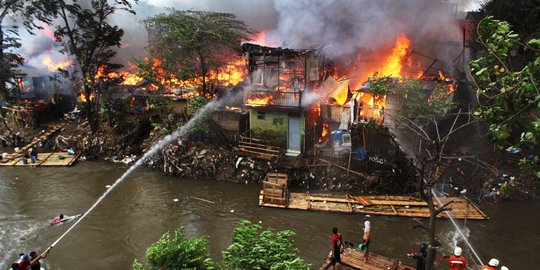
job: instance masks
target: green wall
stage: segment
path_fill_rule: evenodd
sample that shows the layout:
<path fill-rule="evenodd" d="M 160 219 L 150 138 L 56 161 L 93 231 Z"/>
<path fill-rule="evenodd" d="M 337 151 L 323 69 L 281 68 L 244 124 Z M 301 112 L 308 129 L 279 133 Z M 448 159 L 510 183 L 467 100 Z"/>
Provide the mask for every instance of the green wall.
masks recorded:
<path fill-rule="evenodd" d="M 284 112 L 270 111 L 259 111 L 253 107 L 250 111 L 250 128 L 254 137 L 260 139 L 265 140 L 276 146 L 285 147 L 287 146 L 288 127 L 288 113 Z M 301 148 L 303 149 L 305 122 L 303 114 L 300 116 L 301 122 L 300 126 L 301 133 Z M 258 119 L 259 113 L 264 113 L 264 119 Z"/>

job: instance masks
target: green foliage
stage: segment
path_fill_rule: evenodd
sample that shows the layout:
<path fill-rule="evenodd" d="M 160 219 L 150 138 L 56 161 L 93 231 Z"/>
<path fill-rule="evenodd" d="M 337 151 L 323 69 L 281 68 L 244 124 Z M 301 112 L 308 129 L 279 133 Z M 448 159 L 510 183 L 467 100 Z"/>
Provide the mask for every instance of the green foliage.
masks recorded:
<path fill-rule="evenodd" d="M 388 77 L 379 77 L 379 76 L 378 72 L 375 72 L 372 77 L 371 76 L 368 80 L 370 92 L 376 94 L 383 95 L 388 93 L 392 91 L 388 82 Z"/>
<path fill-rule="evenodd" d="M 163 234 L 159 240 L 151 245 L 147 250 L 145 254 L 149 264 L 145 265 L 135 260 L 133 264 L 133 269 L 138 270 L 171 269 L 214 269 L 214 264 L 209 255 L 208 246 L 208 241 L 206 237 L 186 239 L 184 237 L 184 231 L 182 226 L 175 231 L 174 237 L 167 233 Z"/>
<path fill-rule="evenodd" d="M 540 133 L 540 40 L 533 39 L 525 43 L 521 42 L 519 36 L 511 30 L 510 24 L 504 21 L 497 20 L 492 17 L 486 17 L 478 24 L 479 42 L 485 47 L 486 55 L 470 62 L 471 71 L 476 83 L 477 94 L 480 98 L 481 104 L 475 111 L 474 115 L 483 119 L 489 124 L 489 137 L 500 150 L 511 146 L 523 148 L 525 156 L 537 157 L 540 153 L 539 149 Z M 527 63 L 517 70 L 512 70 L 510 64 L 514 51 L 524 49 L 534 52 Z M 540 164 L 536 163 L 538 172 Z"/>
<path fill-rule="evenodd" d="M 101 104 L 100 111 L 101 116 L 116 132 L 121 134 L 129 129 L 133 127 L 126 116 L 129 108 L 129 105 L 127 100 L 119 98 L 114 99 L 105 101 Z"/>
<path fill-rule="evenodd" d="M 196 113 L 199 109 L 203 107 L 207 104 L 208 104 L 209 100 L 201 96 L 197 96 L 192 98 L 187 102 L 187 111 L 188 115 L 192 115 Z"/>
<path fill-rule="evenodd" d="M 289 230 L 275 232 L 271 229 L 263 229 L 259 226 L 243 219 L 233 233 L 233 241 L 227 250 L 223 252 L 224 265 L 219 265 L 210 259 L 208 249 L 208 242 L 206 237 L 185 239 L 183 228 L 177 229 L 173 238 L 169 233 L 163 234 L 160 239 L 149 247 L 145 254 L 148 263 L 144 264 L 136 260 L 131 267 L 135 270 L 188 269 L 233 269 L 238 270 L 243 269 L 250 270 L 254 269 L 269 270 L 307 270 L 313 268 L 299 257 L 291 239 L 296 234 Z"/>
<path fill-rule="evenodd" d="M 292 269 L 296 270 L 311 269 L 311 266 L 298 257 L 297 251 L 294 247 L 293 242 L 290 238 L 296 234 L 292 231 L 288 230 L 276 232 L 271 229 L 263 229 L 259 226 L 243 219 L 233 233 L 233 242 L 226 251 L 223 252 L 224 260 L 226 266 L 232 269 L 271 269 L 279 270 Z"/>
<path fill-rule="evenodd" d="M 123 0 L 109 1 L 96 0 L 86 1 L 83 6 L 77 1 L 55 0 L 40 0 L 41 6 L 34 11 L 38 13 L 38 18 L 47 23 L 54 21 L 60 22 L 55 27 L 55 39 L 64 46 L 61 52 L 70 54 L 75 60 L 80 69 L 75 69 L 78 74 L 74 77 L 74 84 L 82 86 L 87 101 L 85 107 L 91 128 L 94 132 L 98 126 L 98 119 L 94 111 L 99 104 L 88 99 L 92 94 L 99 98 L 99 94 L 108 89 L 112 89 L 120 82 L 120 78 L 110 78 L 106 75 L 121 67 L 121 65 L 111 63 L 111 59 L 117 54 L 115 47 L 120 47 L 124 31 L 117 26 L 109 24 L 110 18 L 115 12 L 122 10 L 133 14 L 132 5 L 138 1 Z"/>
<path fill-rule="evenodd" d="M 433 120 L 438 121 L 451 109 L 455 107 L 455 105 L 448 96 L 446 85 L 442 84 L 437 85 L 434 89 L 426 90 L 424 87 L 421 80 L 409 80 L 405 79 L 395 85 L 394 92 L 399 94 L 401 101 L 400 107 L 396 118 L 398 123 L 404 123 L 407 121 L 411 121 L 416 123 L 420 126 L 424 127 L 434 122 Z"/>
<path fill-rule="evenodd" d="M 19 27 L 10 19 L 15 18 L 21 21 L 27 30 L 32 34 L 31 30 L 37 27 L 33 21 L 34 17 L 33 12 L 27 12 L 40 2 L 39 1 L 7 0 L 0 0 L 0 48 L 2 51 L 0 54 L 0 98 L 9 101 L 14 96 L 18 89 L 18 86 L 15 82 L 15 77 L 19 77 L 25 75 L 13 69 L 23 64 L 24 60 L 21 56 L 12 52 L 15 49 L 21 47 L 19 36 Z"/>
<path fill-rule="evenodd" d="M 151 55 L 162 62 L 165 71 L 182 80 L 198 77 L 202 78 L 202 90 L 204 95 L 208 96 L 214 94 L 207 91 L 206 78 L 210 70 L 221 66 L 229 61 L 226 57 L 240 51 L 241 40 L 245 40 L 250 32 L 245 24 L 232 14 L 215 12 L 187 10 L 182 11 L 170 9 L 168 14 L 160 14 L 145 20 L 145 25 L 153 33 L 155 38 L 149 48 Z"/>
<path fill-rule="evenodd" d="M 178 115 L 175 114 L 172 110 L 172 101 L 165 96 L 157 95 L 149 95 L 147 102 L 147 107 L 149 111 L 153 111 L 157 112 L 157 117 L 151 117 L 150 120 L 151 124 L 154 128 L 158 128 L 162 134 L 169 134 L 178 128 L 183 124 L 180 120 Z"/>

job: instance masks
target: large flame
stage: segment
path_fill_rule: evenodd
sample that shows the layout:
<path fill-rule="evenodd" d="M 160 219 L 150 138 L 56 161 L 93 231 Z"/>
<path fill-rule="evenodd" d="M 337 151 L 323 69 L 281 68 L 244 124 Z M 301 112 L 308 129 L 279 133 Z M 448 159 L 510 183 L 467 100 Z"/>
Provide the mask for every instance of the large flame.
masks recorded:
<path fill-rule="evenodd" d="M 56 63 L 53 63 L 53 62 L 50 57 L 51 56 L 46 56 L 42 61 L 42 62 L 46 67 L 47 65 L 48 70 L 52 72 L 56 71 L 60 69 L 65 69 L 71 65 L 72 65 L 72 61 L 71 60 L 67 60 Z"/>
<path fill-rule="evenodd" d="M 272 100 L 272 96 L 268 95 L 269 96 L 264 96 L 254 97 L 250 99 L 247 100 L 246 105 L 250 106 L 254 106 L 254 107 L 258 106 L 262 106 L 271 104 L 273 99 Z"/>
<path fill-rule="evenodd" d="M 251 40 L 247 41 L 250 43 L 257 44 L 262 46 L 273 47 L 277 47 L 278 45 L 273 43 L 268 40 L 267 35 L 267 30 L 264 30 L 260 32 L 253 36 Z"/>
<path fill-rule="evenodd" d="M 343 80 L 339 87 L 335 89 L 331 96 L 335 99 L 338 104 L 343 105 L 346 101 L 348 97 L 348 88 L 355 90 L 359 89 L 361 85 L 365 83 L 371 75 L 377 72 L 379 76 L 384 77 L 388 76 L 395 77 L 402 77 L 402 70 L 404 65 L 409 65 L 409 54 L 411 41 L 406 35 L 401 33 L 397 36 L 392 48 L 373 53 L 370 59 L 368 60 L 360 55 L 357 55 L 357 64 L 346 74 L 342 74 L 342 77 L 348 77 L 352 79 L 348 80 Z"/>
<path fill-rule="evenodd" d="M 186 80 L 181 80 L 175 77 L 174 74 L 167 73 L 162 67 L 162 63 L 159 59 L 155 58 L 151 60 L 151 68 L 152 72 L 155 76 L 156 81 L 165 88 L 165 92 L 176 92 L 172 90 L 189 88 L 194 89 L 202 84 L 202 77 L 197 77 Z M 220 68 L 218 72 L 214 71 L 210 71 L 207 76 L 207 82 L 216 81 L 218 86 L 234 86 L 243 80 L 246 74 L 245 65 L 245 60 L 241 59 L 237 59 Z M 127 70 L 123 70 L 118 72 L 110 72 L 104 75 L 104 67 L 100 67 L 96 75 L 96 79 L 100 78 L 105 80 L 123 77 L 122 85 L 131 86 L 135 86 L 141 84 L 144 79 L 135 73 Z M 159 86 L 151 82 L 148 87 L 141 87 L 142 90 L 147 90 L 154 91 L 159 89 Z M 195 95 L 194 92 L 190 92 L 190 97 Z M 133 65 L 130 65 L 132 69 L 137 68 Z"/>

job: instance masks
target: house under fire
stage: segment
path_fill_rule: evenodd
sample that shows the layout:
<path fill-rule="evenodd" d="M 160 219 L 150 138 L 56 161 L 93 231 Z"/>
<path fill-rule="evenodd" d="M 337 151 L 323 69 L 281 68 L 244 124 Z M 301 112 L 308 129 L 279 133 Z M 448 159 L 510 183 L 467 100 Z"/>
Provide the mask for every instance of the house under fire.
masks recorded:
<path fill-rule="evenodd" d="M 319 72 L 316 51 L 312 50 L 298 50 L 266 47 L 245 42 L 242 46 L 246 56 L 251 89 L 244 92 L 244 104 L 249 110 L 250 137 L 267 140 L 273 145 L 287 149 L 287 155 L 295 156 L 308 151 L 312 143 L 314 117 L 310 114 L 311 105 L 302 106 L 307 97 L 314 92 L 319 80 Z"/>

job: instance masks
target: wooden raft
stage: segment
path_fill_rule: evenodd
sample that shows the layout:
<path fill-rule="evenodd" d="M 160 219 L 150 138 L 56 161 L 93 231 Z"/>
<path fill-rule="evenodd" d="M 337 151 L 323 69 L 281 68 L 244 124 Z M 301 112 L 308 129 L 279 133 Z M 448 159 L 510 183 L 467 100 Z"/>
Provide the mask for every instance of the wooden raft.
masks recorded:
<path fill-rule="evenodd" d="M 288 175 L 281 173 L 268 173 L 265 178 L 263 182 L 263 190 L 260 200 L 265 203 L 270 203 L 272 204 L 286 206 L 288 203 Z"/>
<path fill-rule="evenodd" d="M 0 163 L 0 166 L 9 166 L 32 167 L 49 167 L 66 166 L 70 166 L 75 163 L 79 156 L 68 155 L 68 153 L 62 152 L 54 152 L 50 153 L 38 153 L 38 157 L 34 164 L 30 159 L 25 159 L 27 160 L 26 164 L 23 157 L 19 157 L 10 161 L 6 163 Z"/>
<path fill-rule="evenodd" d="M 274 203 L 262 200 L 265 195 L 265 189 L 261 189 L 259 204 L 260 206 L 306 210 L 323 211 L 349 213 L 356 213 L 363 214 L 429 218 L 429 211 L 427 203 L 414 196 L 353 196 L 346 194 L 319 194 L 301 193 L 289 192 L 288 201 L 286 205 Z M 453 197 L 443 197 L 440 201 L 444 204 L 450 201 L 453 203 L 448 206 L 453 210 L 449 212 L 453 218 L 483 220 L 489 219 L 489 217 L 479 209 L 479 207 L 472 203 L 467 198 Z M 447 213 L 443 212 L 436 217 L 441 218 L 448 218 Z"/>
<path fill-rule="evenodd" d="M 57 124 L 51 127 L 49 130 L 33 139 L 30 143 L 22 147 L 18 152 L 14 152 L 7 155 L 7 157 L 0 160 L 0 165 L 2 165 L 11 161 L 19 159 L 25 155 L 30 148 L 38 144 L 60 130 L 67 124 L 64 123 L 60 123 L 62 124 Z"/>
<path fill-rule="evenodd" d="M 364 260 L 364 253 L 356 249 L 346 247 L 341 255 L 342 265 L 336 264 L 336 269 L 341 270 L 345 269 L 360 270 L 413 270 L 416 268 L 405 265 L 403 265 L 400 261 L 391 259 L 371 252 L 369 254 L 369 259 L 367 263 Z M 332 269 L 331 259 L 329 257 L 322 265 L 318 270 L 323 270 Z"/>

